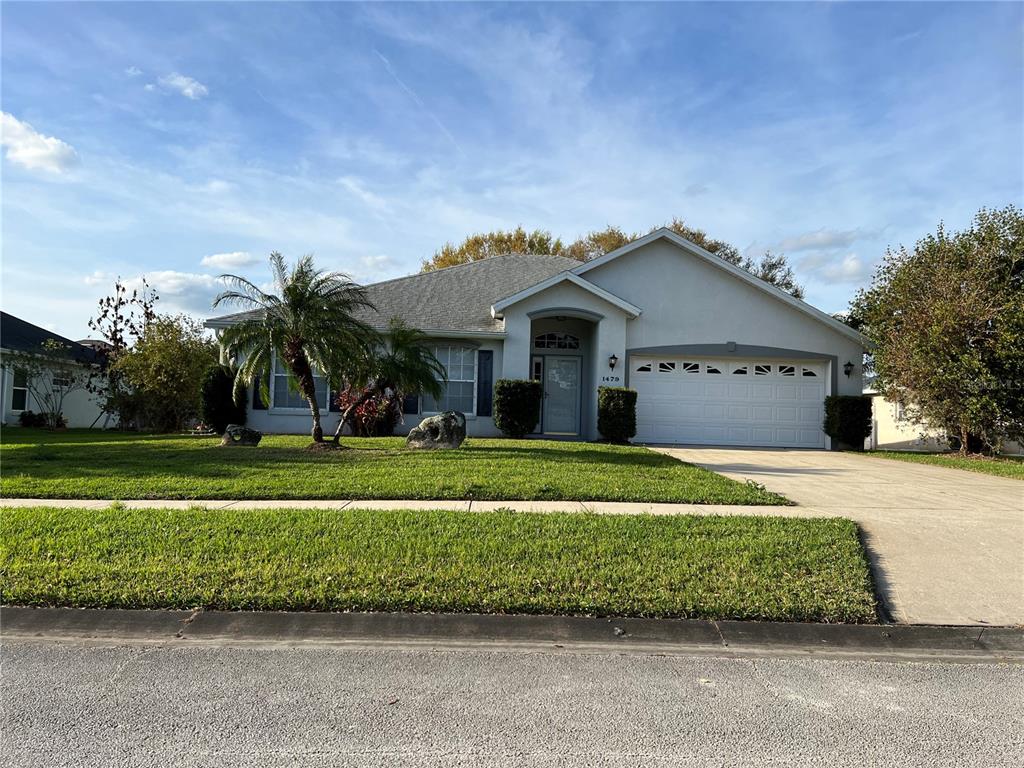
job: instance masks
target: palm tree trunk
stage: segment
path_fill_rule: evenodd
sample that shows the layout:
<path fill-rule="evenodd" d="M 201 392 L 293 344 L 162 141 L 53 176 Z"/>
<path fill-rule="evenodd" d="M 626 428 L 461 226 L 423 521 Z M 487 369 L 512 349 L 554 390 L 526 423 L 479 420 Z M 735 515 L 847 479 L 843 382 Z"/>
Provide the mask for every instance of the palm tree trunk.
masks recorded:
<path fill-rule="evenodd" d="M 314 397 L 306 397 L 309 404 L 312 418 L 312 429 L 311 433 L 313 441 L 318 443 L 323 441 L 323 431 L 321 423 L 321 416 L 319 407 L 314 394 Z"/>

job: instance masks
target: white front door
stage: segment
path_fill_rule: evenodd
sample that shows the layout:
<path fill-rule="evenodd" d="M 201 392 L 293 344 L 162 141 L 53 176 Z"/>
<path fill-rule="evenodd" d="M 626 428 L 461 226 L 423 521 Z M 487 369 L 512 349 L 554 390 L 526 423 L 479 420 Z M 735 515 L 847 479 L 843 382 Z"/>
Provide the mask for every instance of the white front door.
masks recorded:
<path fill-rule="evenodd" d="M 708 359 L 680 357 L 637 357 L 630 360 L 630 386 L 637 391 L 637 442 L 823 448 L 825 436 L 822 427 L 827 368 L 824 363 L 815 361 Z"/>
<path fill-rule="evenodd" d="M 543 430 L 544 434 L 567 435 L 579 435 L 580 405 L 580 358 L 546 356 L 544 367 L 544 383 Z"/>

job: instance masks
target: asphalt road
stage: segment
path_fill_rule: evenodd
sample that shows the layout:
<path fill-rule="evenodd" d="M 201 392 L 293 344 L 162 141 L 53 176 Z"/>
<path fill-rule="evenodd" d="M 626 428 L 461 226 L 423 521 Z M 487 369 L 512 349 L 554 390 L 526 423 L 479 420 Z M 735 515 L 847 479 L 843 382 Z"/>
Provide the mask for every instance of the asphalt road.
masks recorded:
<path fill-rule="evenodd" d="M 398 647 L 313 647 L 133 645 L 7 640 L 2 645 L 3 735 L 0 764 L 7 766 L 469 766 L 751 766 L 782 765 L 1021 766 L 1024 760 L 1024 665 L 750 658 L 600 652 Z"/>

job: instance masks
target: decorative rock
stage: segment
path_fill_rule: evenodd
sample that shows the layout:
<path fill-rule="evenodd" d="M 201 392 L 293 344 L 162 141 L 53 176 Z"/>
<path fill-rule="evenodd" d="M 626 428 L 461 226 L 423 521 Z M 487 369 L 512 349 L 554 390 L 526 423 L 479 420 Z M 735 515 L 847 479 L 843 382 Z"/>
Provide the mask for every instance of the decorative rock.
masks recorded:
<path fill-rule="evenodd" d="M 233 424 L 229 424 L 226 428 L 221 444 L 223 446 L 257 446 L 263 437 L 262 432 L 239 425 Z"/>
<path fill-rule="evenodd" d="M 466 418 L 462 413 L 453 411 L 447 411 L 423 419 L 418 426 L 410 430 L 407 437 L 407 447 L 411 449 L 430 449 L 445 448 L 452 449 L 460 447 L 466 436 Z"/>

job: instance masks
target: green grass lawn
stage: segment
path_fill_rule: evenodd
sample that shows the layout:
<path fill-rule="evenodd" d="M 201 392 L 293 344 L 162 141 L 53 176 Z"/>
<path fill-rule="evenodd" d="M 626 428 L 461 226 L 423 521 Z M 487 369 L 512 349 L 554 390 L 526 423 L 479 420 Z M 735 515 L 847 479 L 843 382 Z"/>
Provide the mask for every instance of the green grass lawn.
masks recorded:
<path fill-rule="evenodd" d="M 1024 456 L 1001 456 L 993 458 L 983 457 L 962 457 L 957 454 L 922 453 L 889 451 L 870 451 L 867 455 L 890 459 L 948 467 L 993 475 L 1024 480 Z"/>
<path fill-rule="evenodd" d="M 723 618 L 796 621 L 871 622 L 877 618 L 870 574 L 854 523 L 848 520 L 729 516 L 620 516 L 573 513 L 551 514 L 340 510 L 129 510 L 115 506 L 104 510 L 37 508 L 6 509 L 0 519 L 0 569 L 4 604 L 89 607 L 472 612 Z"/>
<path fill-rule="evenodd" d="M 308 436 L 266 436 L 258 448 L 219 447 L 219 438 L 131 434 L 82 430 L 53 433 L 38 430 L 6 429 L 0 445 L 0 497 L 92 499 L 470 499 L 493 500 L 584 500 L 748 504 L 787 504 L 787 499 L 751 484 L 743 484 L 641 447 L 531 440 L 469 439 L 459 451 L 408 451 L 402 438 L 345 439 L 349 451 L 307 452 Z"/>

